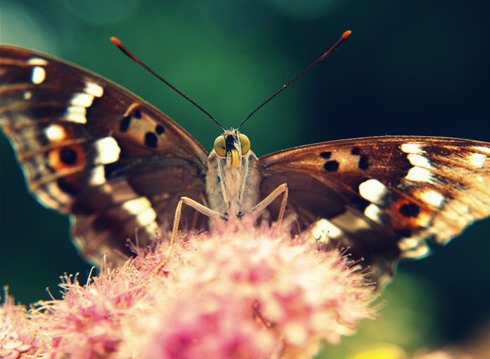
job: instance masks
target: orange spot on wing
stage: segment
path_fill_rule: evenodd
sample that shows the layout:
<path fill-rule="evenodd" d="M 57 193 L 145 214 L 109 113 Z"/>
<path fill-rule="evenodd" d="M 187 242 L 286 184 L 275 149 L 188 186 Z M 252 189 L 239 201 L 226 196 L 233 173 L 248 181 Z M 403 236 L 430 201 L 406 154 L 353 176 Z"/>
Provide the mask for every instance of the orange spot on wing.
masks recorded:
<path fill-rule="evenodd" d="M 56 171 L 60 171 L 77 167 L 85 165 L 85 152 L 84 148 L 80 145 L 71 145 L 69 146 L 59 147 L 54 149 L 50 151 L 48 156 L 49 166 Z M 75 160 L 67 162 L 62 160 L 62 151 L 73 151 L 75 155 Z"/>

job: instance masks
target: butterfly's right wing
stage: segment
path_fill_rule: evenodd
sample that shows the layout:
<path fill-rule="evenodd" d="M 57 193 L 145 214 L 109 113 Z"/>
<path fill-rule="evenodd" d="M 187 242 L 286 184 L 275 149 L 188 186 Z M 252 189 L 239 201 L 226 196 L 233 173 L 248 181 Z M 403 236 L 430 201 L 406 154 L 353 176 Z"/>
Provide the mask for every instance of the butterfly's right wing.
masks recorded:
<path fill-rule="evenodd" d="M 170 229 L 176 205 L 181 195 L 205 202 L 204 172 L 207 155 L 201 145 L 171 119 L 133 94 L 109 81 L 76 66 L 42 54 L 11 46 L 1 46 L 0 51 L 0 125 L 14 147 L 23 170 L 30 190 L 41 203 L 50 208 L 72 216 L 74 238 L 83 255 L 98 262 L 104 252 L 113 262 L 131 253 L 126 245 L 128 238 L 145 246 L 160 228 Z M 184 207 L 183 225 L 205 227 L 207 221 Z"/>
<path fill-rule="evenodd" d="M 397 260 L 402 257 L 421 257 L 429 251 L 426 240 L 430 238 L 444 245 L 475 220 L 490 216 L 490 143 L 459 139 L 431 137 L 403 136 L 385 136 L 334 141 L 298 147 L 278 152 L 258 159 L 263 177 L 261 188 L 262 199 L 281 183 L 287 183 L 289 190 L 288 208 L 297 214 L 299 231 L 308 227 L 319 237 L 323 237 L 323 246 L 348 248 L 355 259 L 363 258 L 361 263 L 368 267 L 374 280 L 379 281 L 392 275 Z M 276 200 L 271 207 L 273 216 L 277 216 L 280 201 Z"/>

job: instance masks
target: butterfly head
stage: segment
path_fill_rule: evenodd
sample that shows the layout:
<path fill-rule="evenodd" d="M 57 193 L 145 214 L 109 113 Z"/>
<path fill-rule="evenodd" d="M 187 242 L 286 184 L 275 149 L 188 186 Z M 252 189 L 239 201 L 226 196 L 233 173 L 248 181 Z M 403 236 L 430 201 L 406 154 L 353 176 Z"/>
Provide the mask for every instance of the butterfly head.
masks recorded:
<path fill-rule="evenodd" d="M 251 145 L 249 139 L 246 135 L 242 134 L 236 129 L 227 130 L 221 135 L 216 138 L 214 143 L 213 150 L 217 155 L 231 165 L 232 168 L 238 168 L 241 162 L 242 156 L 246 155 L 250 150 Z"/>

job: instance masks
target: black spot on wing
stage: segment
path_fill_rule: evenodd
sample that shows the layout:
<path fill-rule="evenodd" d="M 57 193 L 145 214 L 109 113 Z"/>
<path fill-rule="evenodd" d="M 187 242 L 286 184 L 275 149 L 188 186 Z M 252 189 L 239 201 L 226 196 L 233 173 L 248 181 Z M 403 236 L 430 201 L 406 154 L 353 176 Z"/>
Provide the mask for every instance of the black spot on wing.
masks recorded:
<path fill-rule="evenodd" d="M 62 162 L 67 165 L 73 165 L 77 163 L 78 157 L 77 152 L 71 148 L 67 147 L 61 149 L 59 153 L 59 157 Z"/>
<path fill-rule="evenodd" d="M 339 162 L 334 160 L 330 160 L 332 161 L 327 161 L 323 166 L 326 171 L 331 172 L 335 172 L 338 170 L 339 166 Z"/>
<path fill-rule="evenodd" d="M 140 108 L 136 108 L 132 111 L 131 115 L 136 118 L 139 119 L 141 119 L 142 115 Z"/>
<path fill-rule="evenodd" d="M 161 125 L 157 125 L 155 129 L 156 134 L 159 135 L 163 134 L 165 131 L 164 127 Z"/>
<path fill-rule="evenodd" d="M 330 151 L 324 151 L 326 152 L 322 152 L 320 153 L 320 157 L 321 157 L 325 159 L 330 159 L 330 158 L 332 154 L 332 152 Z"/>
<path fill-rule="evenodd" d="M 124 133 L 128 131 L 131 125 L 132 120 L 133 118 L 140 119 L 141 119 L 142 115 L 142 113 L 138 105 L 132 104 L 134 105 L 130 106 L 128 112 L 122 118 L 119 124 L 119 130 Z"/>
<path fill-rule="evenodd" d="M 353 147 L 351 151 L 351 154 L 354 155 L 360 155 L 361 153 L 361 151 L 359 147 Z"/>
<path fill-rule="evenodd" d="M 132 119 L 130 115 L 123 117 L 119 124 L 119 130 L 124 133 L 128 131 L 130 126 L 131 122 Z"/>
<path fill-rule="evenodd" d="M 145 135 L 144 142 L 145 146 L 149 147 L 147 148 L 153 148 L 151 149 L 157 148 L 158 140 L 158 138 L 156 134 L 152 132 L 147 132 Z"/>
<path fill-rule="evenodd" d="M 355 156 L 359 156 L 358 164 L 358 168 L 362 170 L 366 170 L 370 168 L 369 158 L 367 155 L 363 155 L 361 152 L 361 149 L 358 147 L 353 147 L 351 150 L 351 154 Z"/>
<path fill-rule="evenodd" d="M 420 211 L 420 207 L 417 205 L 413 203 L 405 203 L 407 204 L 403 204 L 399 209 L 399 213 L 405 217 L 409 217 L 411 218 L 416 217 L 419 215 Z"/>
<path fill-rule="evenodd" d="M 366 170 L 368 169 L 370 165 L 369 163 L 368 156 L 364 155 L 361 155 L 359 159 L 358 166 L 358 168 L 362 170 Z"/>

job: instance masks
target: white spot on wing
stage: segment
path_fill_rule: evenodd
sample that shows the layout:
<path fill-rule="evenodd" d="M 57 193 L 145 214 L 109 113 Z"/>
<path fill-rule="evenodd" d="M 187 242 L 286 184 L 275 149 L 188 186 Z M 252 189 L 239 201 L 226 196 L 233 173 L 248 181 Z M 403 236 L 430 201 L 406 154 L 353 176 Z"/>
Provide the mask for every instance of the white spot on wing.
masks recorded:
<path fill-rule="evenodd" d="M 474 146 L 473 148 L 477 151 L 479 151 L 490 155 L 490 147 L 478 146 Z"/>
<path fill-rule="evenodd" d="M 322 218 L 315 222 L 311 229 L 313 235 L 316 240 L 321 240 L 327 238 L 332 238 L 334 239 L 340 237 L 342 233 L 340 229 L 333 224 L 327 220 Z"/>
<path fill-rule="evenodd" d="M 402 240 L 398 244 L 404 258 L 421 258 L 427 256 L 430 252 L 428 246 L 422 243 L 415 239 L 411 238 L 407 238 Z"/>
<path fill-rule="evenodd" d="M 86 112 L 86 108 L 77 106 L 69 106 L 66 110 L 65 114 L 64 119 L 70 122 L 80 123 L 83 124 L 87 123 Z"/>
<path fill-rule="evenodd" d="M 73 106 L 79 106 L 87 108 L 91 106 L 93 102 L 94 98 L 94 96 L 90 94 L 86 93 L 75 93 L 70 101 Z"/>
<path fill-rule="evenodd" d="M 27 59 L 27 64 L 32 65 L 42 66 L 46 66 L 48 64 L 47 60 L 40 58 L 32 58 L 28 60 Z"/>
<path fill-rule="evenodd" d="M 412 153 L 416 154 L 425 153 L 420 144 L 414 143 L 405 143 L 401 145 L 401 150 L 406 153 Z"/>
<path fill-rule="evenodd" d="M 39 66 L 32 67 L 31 80 L 32 83 L 37 85 L 43 83 L 46 78 L 46 73 L 45 69 Z"/>
<path fill-rule="evenodd" d="M 66 133 L 63 127 L 59 125 L 53 124 L 46 128 L 45 131 L 46 137 L 51 141 L 59 141 L 63 140 L 66 136 Z"/>
<path fill-rule="evenodd" d="M 89 181 L 90 184 L 96 186 L 104 184 L 106 181 L 104 167 L 101 165 L 92 168 L 91 175 Z"/>
<path fill-rule="evenodd" d="M 122 204 L 122 208 L 132 214 L 138 214 L 144 210 L 149 207 L 151 207 L 151 205 L 148 199 L 144 197 L 140 197 L 132 200 L 127 201 Z"/>
<path fill-rule="evenodd" d="M 359 185 L 359 192 L 363 198 L 373 203 L 380 204 L 382 203 L 382 198 L 386 195 L 388 191 L 385 185 L 379 181 L 375 179 L 370 179 L 363 182 Z"/>
<path fill-rule="evenodd" d="M 382 216 L 383 212 L 378 206 L 374 204 L 369 204 L 364 211 L 364 214 L 370 219 L 380 224 L 383 224 L 382 220 Z"/>
<path fill-rule="evenodd" d="M 409 170 L 409 171 L 405 178 L 412 181 L 419 182 L 427 182 L 429 183 L 434 182 L 433 174 L 428 170 L 424 168 L 418 167 L 414 167 Z"/>
<path fill-rule="evenodd" d="M 86 83 L 85 92 L 95 97 L 102 97 L 104 90 L 101 86 L 95 83 L 91 82 L 88 82 Z"/>
<path fill-rule="evenodd" d="M 153 209 L 151 203 L 148 199 L 144 197 L 140 197 L 123 203 L 122 208 L 132 214 L 136 216 L 138 222 L 141 226 L 145 226 L 153 222 L 157 218 L 156 213 Z"/>
<path fill-rule="evenodd" d="M 486 155 L 479 153 L 474 153 L 469 156 L 469 161 L 472 166 L 479 168 L 483 168 L 485 162 L 487 157 Z"/>
<path fill-rule="evenodd" d="M 403 251 L 406 251 L 415 248 L 419 245 L 419 240 L 418 240 L 414 238 L 405 238 L 401 240 L 400 240 L 398 244 L 399 248 Z"/>
<path fill-rule="evenodd" d="M 137 218 L 138 224 L 139 222 L 141 226 L 146 226 L 155 221 L 157 216 L 155 211 L 151 208 L 147 208 L 143 213 L 138 214 Z M 155 229 L 157 228 L 159 227 L 155 227 Z"/>
<path fill-rule="evenodd" d="M 96 150 L 97 156 L 95 162 L 99 164 L 107 164 L 115 162 L 119 159 L 119 157 L 121 150 L 116 140 L 112 137 L 105 137 L 94 142 L 94 146 Z"/>
<path fill-rule="evenodd" d="M 442 194 L 436 191 L 431 189 L 421 193 L 419 196 L 422 200 L 430 205 L 440 208 L 444 204 L 445 198 Z"/>
<path fill-rule="evenodd" d="M 32 97 L 32 92 L 30 91 L 25 91 L 23 94 L 23 98 L 26 100 L 30 100 Z"/>
<path fill-rule="evenodd" d="M 423 155 L 410 153 L 407 157 L 410 162 L 412 165 L 427 168 L 433 168 L 433 167 L 429 159 Z"/>

